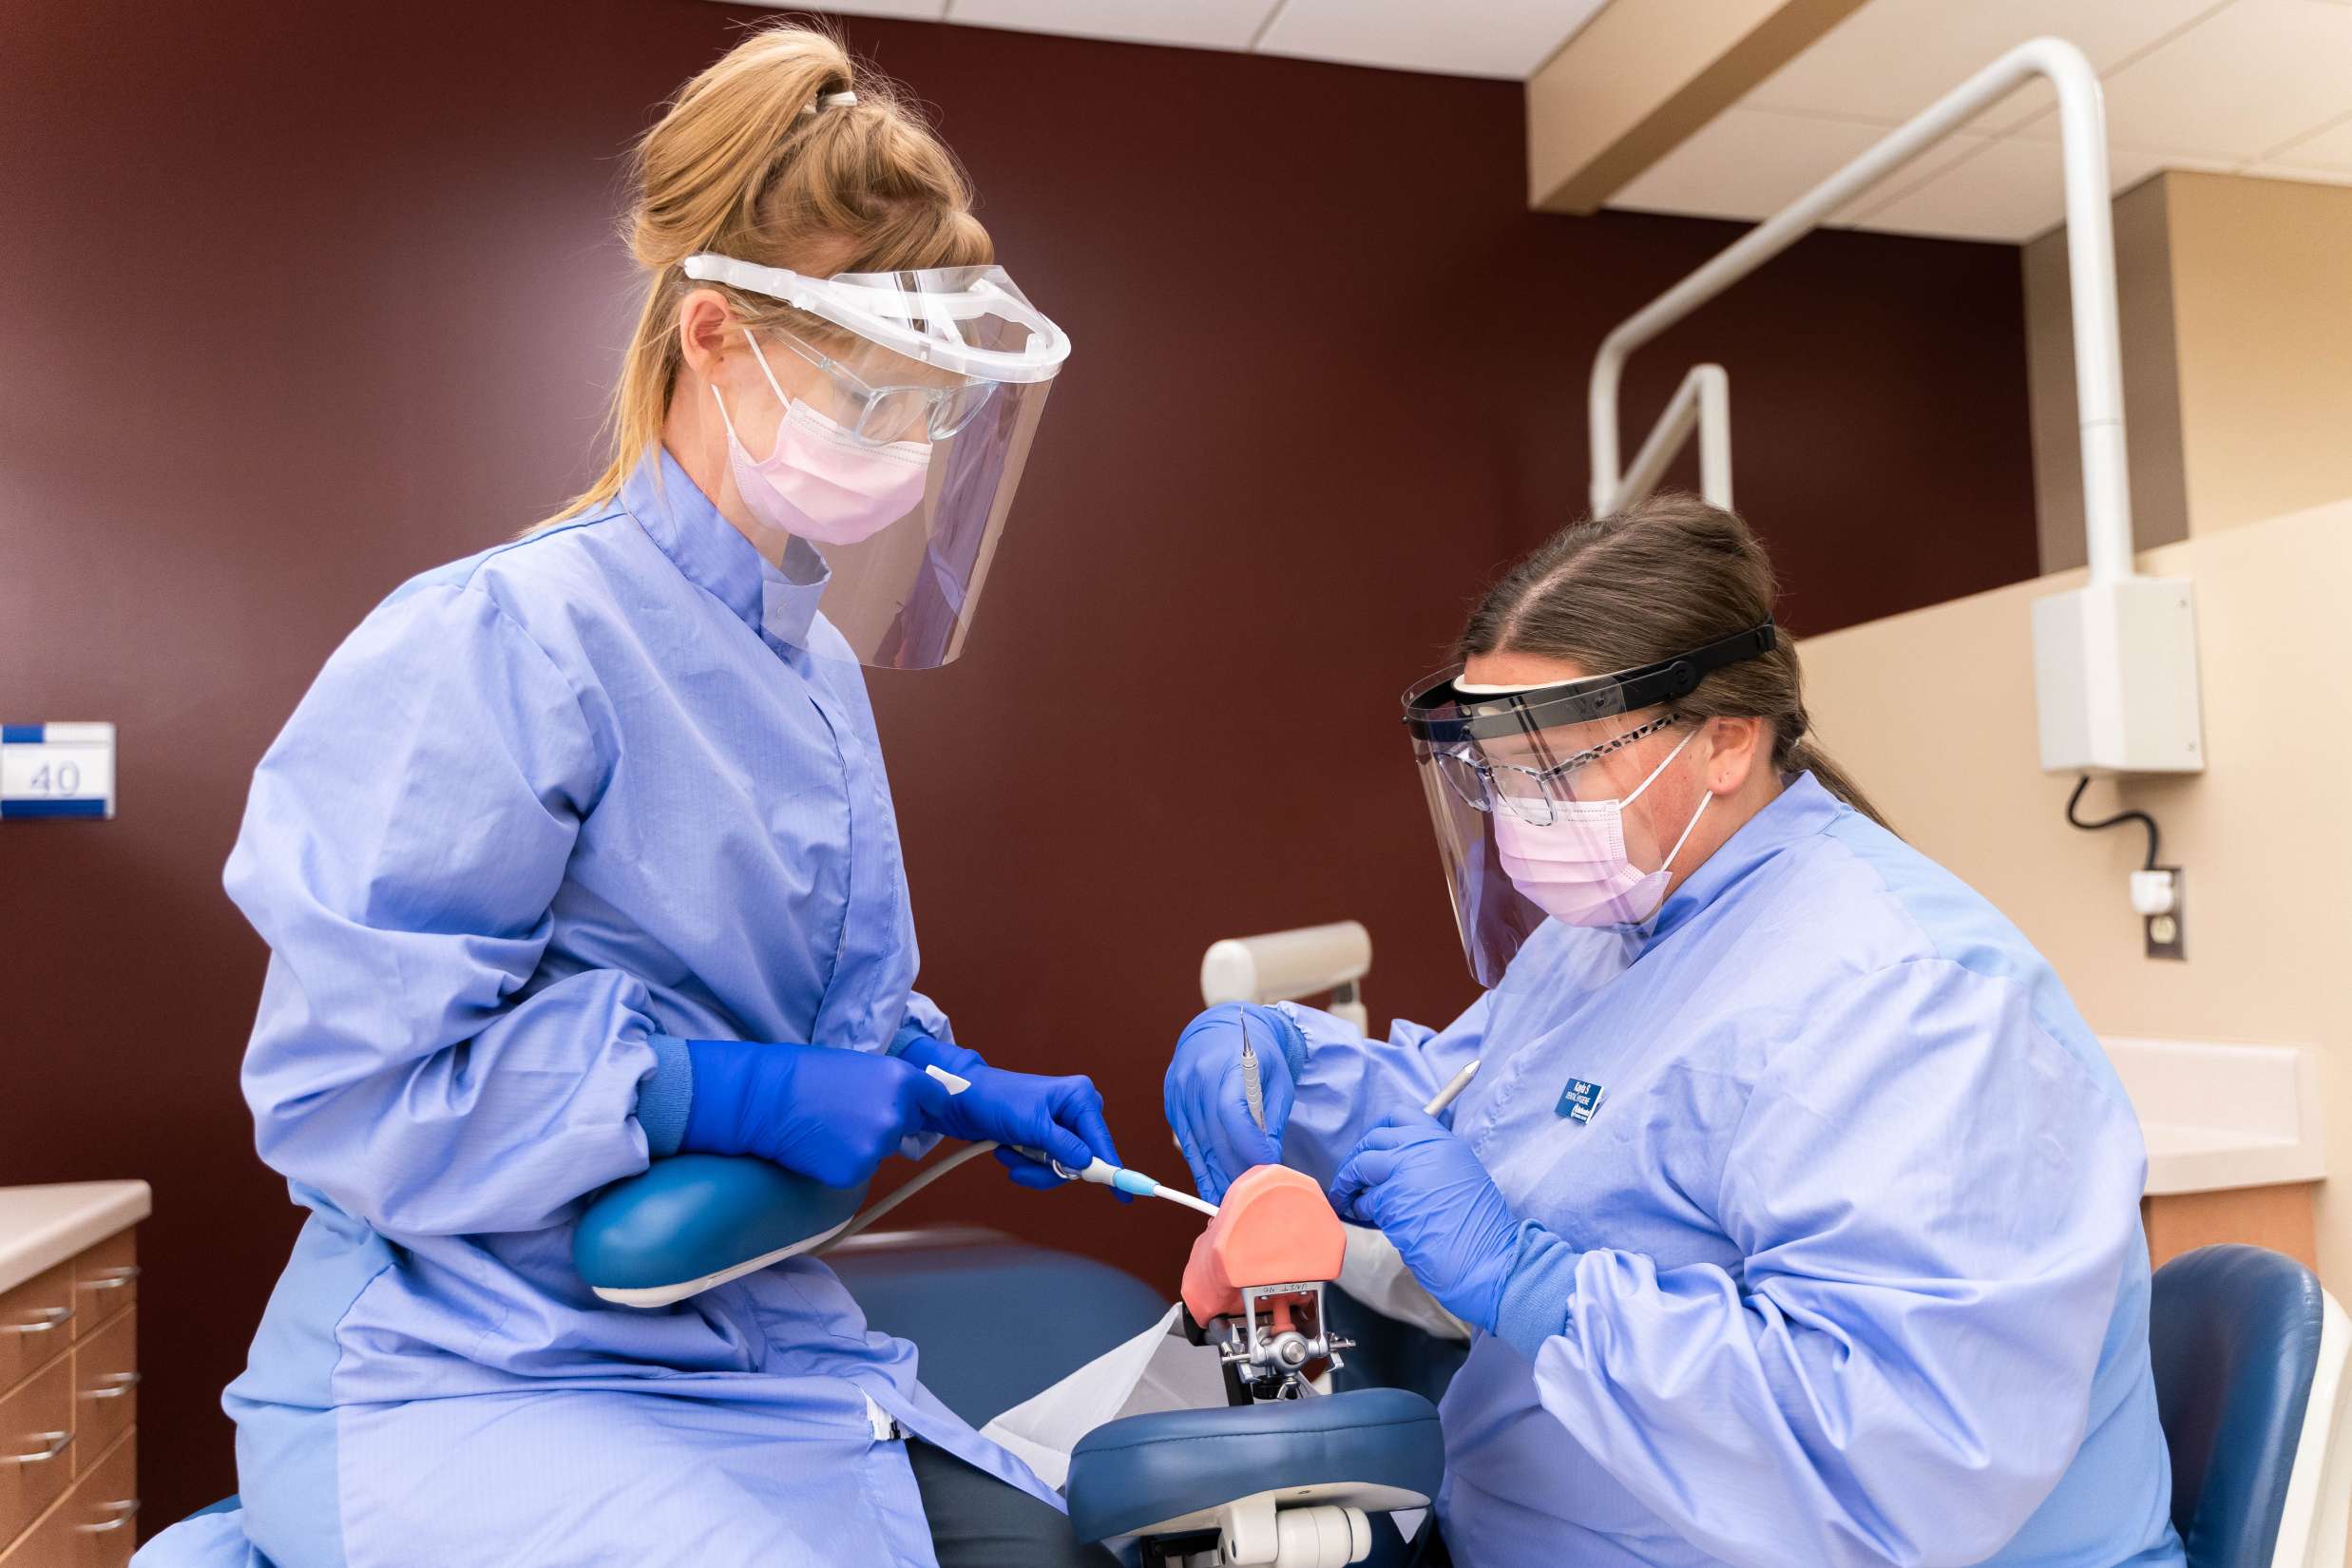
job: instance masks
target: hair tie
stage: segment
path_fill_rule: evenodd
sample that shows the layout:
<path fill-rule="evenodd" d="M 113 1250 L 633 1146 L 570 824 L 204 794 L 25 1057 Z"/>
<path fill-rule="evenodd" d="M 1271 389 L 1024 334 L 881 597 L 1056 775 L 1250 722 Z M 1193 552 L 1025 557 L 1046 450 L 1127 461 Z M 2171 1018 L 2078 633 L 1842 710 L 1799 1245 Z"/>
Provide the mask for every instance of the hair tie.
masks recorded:
<path fill-rule="evenodd" d="M 801 110 L 803 116 L 814 115 L 822 107 L 843 107 L 855 105 L 858 101 L 854 91 L 845 91 L 821 95 Z"/>

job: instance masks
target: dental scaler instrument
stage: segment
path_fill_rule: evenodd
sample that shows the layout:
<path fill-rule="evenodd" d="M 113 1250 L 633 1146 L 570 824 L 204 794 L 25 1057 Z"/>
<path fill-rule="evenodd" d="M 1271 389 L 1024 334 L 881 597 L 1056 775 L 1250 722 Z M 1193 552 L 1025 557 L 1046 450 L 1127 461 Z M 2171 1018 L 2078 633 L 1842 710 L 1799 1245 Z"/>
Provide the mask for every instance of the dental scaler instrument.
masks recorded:
<path fill-rule="evenodd" d="M 1259 1064 L 1249 1034 L 1247 1011 L 1238 1018 L 1242 1038 L 1240 1058 L 1245 1104 L 1258 1132 L 1263 1133 L 1267 1130 Z"/>
<path fill-rule="evenodd" d="M 1218 1208 L 1195 1196 L 1161 1185 L 1157 1180 L 1131 1169 L 1113 1165 L 1098 1157 L 1082 1171 L 1071 1169 L 1041 1150 L 1014 1145 L 1016 1152 L 1048 1166 L 1061 1178 L 1107 1186 L 1132 1195 L 1159 1197 L 1214 1217 Z M 924 1070 L 946 1088 L 952 1097 L 969 1088 L 969 1080 L 934 1064 Z"/>

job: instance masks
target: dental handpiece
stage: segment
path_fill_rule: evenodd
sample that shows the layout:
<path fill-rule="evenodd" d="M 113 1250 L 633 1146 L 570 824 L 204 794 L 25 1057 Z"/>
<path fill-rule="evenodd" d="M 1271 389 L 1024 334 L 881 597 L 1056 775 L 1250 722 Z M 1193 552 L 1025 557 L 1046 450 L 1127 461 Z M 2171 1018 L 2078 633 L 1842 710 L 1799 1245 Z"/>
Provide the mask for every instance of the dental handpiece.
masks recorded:
<path fill-rule="evenodd" d="M 1072 1170 L 1043 1151 L 1024 1146 L 1011 1146 L 1020 1154 L 1049 1167 L 1059 1177 L 1107 1186 L 1130 1195 L 1163 1198 L 1214 1217 L 1217 1207 L 1193 1195 L 1165 1186 L 1141 1173 L 1094 1157 L 1084 1170 Z M 969 1080 L 934 1064 L 927 1066 L 924 1071 L 943 1085 L 952 1097 L 969 1088 Z"/>
<path fill-rule="evenodd" d="M 1442 1115 L 1468 1086 L 1480 1069 L 1482 1059 L 1473 1059 L 1424 1107 L 1425 1114 L 1433 1118 Z"/>

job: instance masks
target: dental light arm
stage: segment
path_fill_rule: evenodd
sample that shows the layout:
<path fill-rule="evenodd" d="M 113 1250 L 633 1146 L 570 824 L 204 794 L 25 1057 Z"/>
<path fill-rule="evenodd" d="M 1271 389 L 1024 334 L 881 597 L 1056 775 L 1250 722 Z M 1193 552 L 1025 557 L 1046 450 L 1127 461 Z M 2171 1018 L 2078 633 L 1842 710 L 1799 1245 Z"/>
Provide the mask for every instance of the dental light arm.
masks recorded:
<path fill-rule="evenodd" d="M 2038 38 L 2016 47 L 1613 329 L 1595 356 L 1588 391 L 1592 507 L 1601 516 L 1622 507 L 1664 468 L 1658 441 L 1681 422 L 1673 408 L 1628 475 L 1621 468 L 1618 403 L 1623 366 L 1632 354 L 1789 247 L 1839 208 L 1905 166 L 2010 92 L 2037 77 L 2050 81 L 2058 100 L 2089 584 L 2035 602 L 2033 615 L 2040 752 L 2045 772 L 2092 774 L 2199 772 L 2204 766 L 2193 602 L 2188 580 L 2143 578 L 2134 571 L 2109 175 L 2102 100 L 2096 73 L 2077 48 L 2057 38 Z"/>

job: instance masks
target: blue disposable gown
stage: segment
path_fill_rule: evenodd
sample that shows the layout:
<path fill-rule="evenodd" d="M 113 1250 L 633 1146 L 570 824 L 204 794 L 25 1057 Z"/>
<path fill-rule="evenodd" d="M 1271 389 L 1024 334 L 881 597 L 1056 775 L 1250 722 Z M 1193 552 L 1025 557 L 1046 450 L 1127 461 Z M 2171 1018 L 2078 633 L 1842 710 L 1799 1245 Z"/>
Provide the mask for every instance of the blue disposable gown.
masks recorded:
<path fill-rule="evenodd" d="M 1290 1006 L 1308 1042 L 1284 1157 L 1327 1180 L 1372 1119 L 1424 1101 L 1474 1057 L 1484 1064 L 1451 1117 L 1517 1212 L 1558 1238 L 1525 1259 L 1506 1291 L 1499 1336 L 1480 1336 L 1442 1405 L 1449 1470 L 1440 1508 L 1457 1558 L 1470 1568 L 1551 1564 L 1829 1568 L 1979 1563 L 2081 1568 L 2181 1563 L 2148 1352 L 2149 1262 L 2137 1214 L 2146 1159 L 2134 1115 L 2096 1042 L 2049 967 L 2012 926 L 1959 881 L 1835 798 L 1803 774 L 1676 889 L 1648 931 L 1545 926 L 1493 989 L 1444 1031 L 1400 1023 L 1386 1042 L 1368 1042 L 1328 1014 Z"/>
<path fill-rule="evenodd" d="M 665 455 L 640 465 L 616 501 L 570 523 L 420 577 L 394 592 L 335 654 L 258 768 L 226 886 L 273 952 L 242 1079 L 262 1155 L 311 1211 L 227 1406 L 236 1421 L 245 1534 L 280 1568 L 561 1568 L 676 1562 L 717 1568 L 934 1562 L 921 1504 L 897 1432 L 911 1432 L 1045 1500 L 1055 1494 L 924 1390 L 911 1345 L 868 1331 L 859 1309 L 823 1263 L 798 1258 L 661 1310 L 603 1305 L 573 1272 L 571 1234 L 586 1195 L 648 1165 L 639 1096 L 656 1070 L 655 1035 L 887 1048 L 905 1020 L 945 1039 L 946 1022 L 912 987 L 918 960 L 891 806 L 862 677 L 803 586 L 767 564 Z"/>

